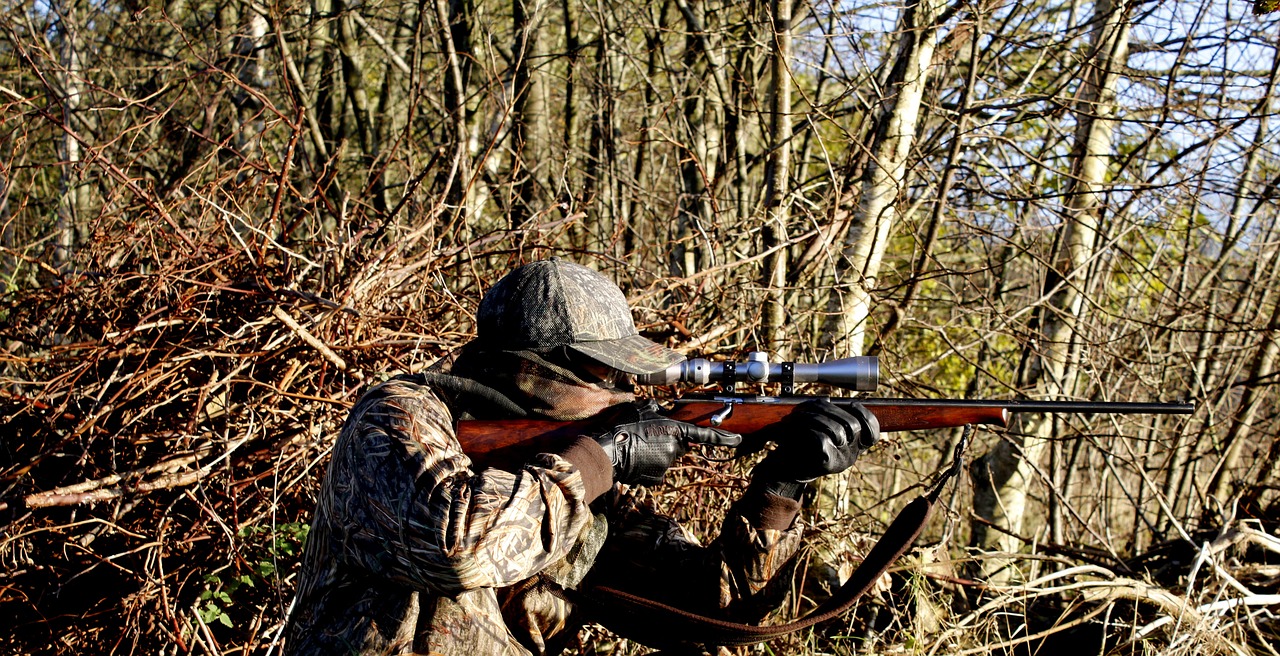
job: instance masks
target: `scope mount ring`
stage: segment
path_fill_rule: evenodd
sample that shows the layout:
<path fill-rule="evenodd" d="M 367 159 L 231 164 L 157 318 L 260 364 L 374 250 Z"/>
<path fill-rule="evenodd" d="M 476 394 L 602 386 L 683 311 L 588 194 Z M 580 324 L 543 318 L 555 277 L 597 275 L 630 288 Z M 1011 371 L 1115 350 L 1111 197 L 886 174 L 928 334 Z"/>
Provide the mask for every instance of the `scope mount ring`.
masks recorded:
<path fill-rule="evenodd" d="M 794 394 L 794 376 L 795 362 L 783 362 L 781 365 L 781 393 L 785 396 L 789 396 Z"/>

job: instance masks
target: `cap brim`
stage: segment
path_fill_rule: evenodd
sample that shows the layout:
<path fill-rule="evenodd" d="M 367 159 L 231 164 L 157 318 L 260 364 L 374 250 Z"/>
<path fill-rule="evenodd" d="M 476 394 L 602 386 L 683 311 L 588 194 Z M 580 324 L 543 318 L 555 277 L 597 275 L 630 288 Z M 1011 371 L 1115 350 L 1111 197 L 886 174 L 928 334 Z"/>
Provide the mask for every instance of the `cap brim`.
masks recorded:
<path fill-rule="evenodd" d="M 685 356 L 675 351 L 662 346 L 639 335 L 634 335 L 617 339 L 569 344 L 570 348 L 612 368 L 631 374 L 644 375 L 654 374 L 666 370 L 669 366 L 686 360 Z"/>

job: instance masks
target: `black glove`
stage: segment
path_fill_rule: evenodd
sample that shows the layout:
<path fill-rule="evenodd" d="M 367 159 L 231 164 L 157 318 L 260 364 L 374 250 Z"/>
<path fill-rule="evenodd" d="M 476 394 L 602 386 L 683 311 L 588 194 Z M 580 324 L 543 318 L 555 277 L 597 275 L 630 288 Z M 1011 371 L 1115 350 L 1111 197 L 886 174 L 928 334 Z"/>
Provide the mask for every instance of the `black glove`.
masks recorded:
<path fill-rule="evenodd" d="M 798 499 L 807 483 L 821 476 L 842 472 L 853 465 L 862 451 L 876 443 L 880 436 L 878 419 L 869 410 L 858 404 L 837 406 L 826 399 L 816 399 L 799 405 L 781 421 L 756 435 L 777 444 L 777 448 L 758 465 L 753 474 L 753 485 L 772 493 Z"/>
<path fill-rule="evenodd" d="M 593 438 L 605 451 L 612 461 L 615 481 L 628 484 L 653 485 L 660 483 L 667 469 L 688 450 L 689 443 L 736 447 L 741 441 L 741 436 L 724 430 L 699 426 L 666 418 L 657 413 L 657 405 L 650 402 L 643 404 L 627 404 L 617 408 L 613 427 Z"/>

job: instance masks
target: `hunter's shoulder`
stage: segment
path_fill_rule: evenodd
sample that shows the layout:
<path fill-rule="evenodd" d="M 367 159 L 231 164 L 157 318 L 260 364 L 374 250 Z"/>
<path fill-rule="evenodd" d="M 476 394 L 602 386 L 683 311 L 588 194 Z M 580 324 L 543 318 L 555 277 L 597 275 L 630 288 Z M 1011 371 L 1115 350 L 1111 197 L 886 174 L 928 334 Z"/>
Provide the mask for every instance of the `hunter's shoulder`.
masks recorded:
<path fill-rule="evenodd" d="M 385 429 L 392 427 L 415 433 L 423 431 L 452 433 L 454 412 L 447 401 L 447 396 L 415 376 L 397 376 L 372 386 L 363 393 L 352 409 L 347 422 L 347 430 L 363 431 L 370 427 Z"/>
<path fill-rule="evenodd" d="M 363 392 L 353 409 L 353 412 L 373 406 L 381 405 L 404 406 L 436 406 L 448 412 L 448 405 L 445 394 L 416 375 L 399 375 L 372 385 Z"/>

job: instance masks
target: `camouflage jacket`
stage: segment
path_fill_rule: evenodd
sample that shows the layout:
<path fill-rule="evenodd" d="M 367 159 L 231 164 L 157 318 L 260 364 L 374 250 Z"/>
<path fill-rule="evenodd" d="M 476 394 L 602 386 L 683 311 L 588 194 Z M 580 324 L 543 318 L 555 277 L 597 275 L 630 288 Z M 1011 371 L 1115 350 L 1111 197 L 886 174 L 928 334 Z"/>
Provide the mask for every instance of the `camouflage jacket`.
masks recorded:
<path fill-rule="evenodd" d="M 285 654 L 440 654 L 444 655 L 555 654 L 574 638 L 583 620 L 559 591 L 593 580 L 739 620 L 756 621 L 780 602 L 773 580 L 800 545 L 800 529 L 791 525 L 796 509 L 785 508 L 772 528 L 761 528 L 757 511 L 731 511 L 718 539 L 705 548 L 694 541 L 672 520 L 656 515 L 615 488 L 592 503 L 588 469 L 600 467 L 591 454 L 544 454 L 517 471 L 475 470 L 455 437 L 456 406 L 448 396 L 409 380 L 396 379 L 368 390 L 354 407 L 336 443 L 305 549 L 296 598 L 285 628 Z M 744 499 L 739 506 L 760 506 Z"/>

